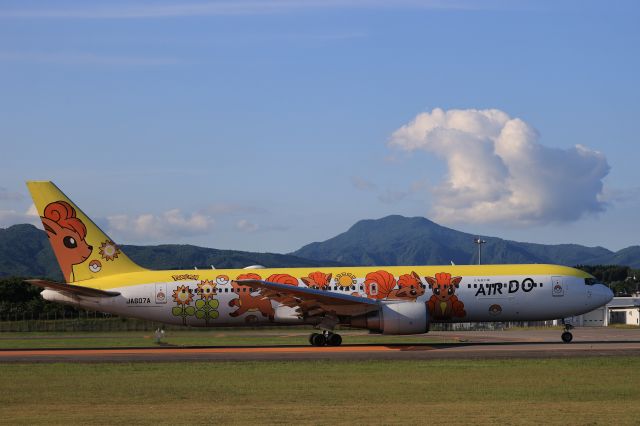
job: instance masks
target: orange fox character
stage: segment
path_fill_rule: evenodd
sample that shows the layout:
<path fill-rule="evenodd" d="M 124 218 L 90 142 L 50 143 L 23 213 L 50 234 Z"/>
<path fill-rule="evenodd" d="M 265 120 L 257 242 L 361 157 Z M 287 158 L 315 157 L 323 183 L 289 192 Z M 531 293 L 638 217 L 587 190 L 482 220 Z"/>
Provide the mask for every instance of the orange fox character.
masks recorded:
<path fill-rule="evenodd" d="M 289 285 L 298 286 L 299 284 L 298 280 L 294 277 L 288 274 L 273 274 L 266 279 L 266 281 L 280 284 L 284 284 Z"/>
<path fill-rule="evenodd" d="M 422 296 L 425 292 L 425 287 L 422 283 L 421 279 L 414 270 L 411 274 L 407 274 L 401 275 L 398 279 L 398 284 L 399 288 L 395 292 L 395 297 L 402 298 L 406 298 L 415 300 L 417 297 Z"/>
<path fill-rule="evenodd" d="M 463 317 L 467 315 L 464 309 L 464 303 L 459 300 L 455 293 L 455 289 L 458 288 L 462 277 L 451 277 L 451 274 L 442 272 L 435 275 L 435 279 L 432 277 L 425 277 L 432 290 L 433 294 L 427 303 L 430 314 L 432 319 L 441 320 L 448 320 L 454 317 Z"/>
<path fill-rule="evenodd" d="M 86 227 L 81 220 L 76 217 L 75 209 L 68 203 L 64 201 L 57 201 L 47 205 L 44 210 L 44 215 L 41 219 L 45 230 L 54 250 L 54 252 L 61 267 L 64 278 L 67 282 L 74 282 L 73 265 L 79 264 L 85 261 L 91 254 L 93 247 L 89 245 L 85 240 L 87 231 Z"/>
<path fill-rule="evenodd" d="M 332 278 L 332 273 L 326 274 L 320 271 L 311 273 L 306 277 L 301 277 L 301 279 L 309 288 L 322 290 L 326 290 L 330 285 Z"/>
<path fill-rule="evenodd" d="M 384 299 L 391 295 L 396 283 L 394 276 L 390 273 L 383 270 L 372 272 L 366 275 L 364 283 L 365 290 L 367 297 L 378 299 Z"/>
<path fill-rule="evenodd" d="M 270 321 L 273 321 L 275 312 L 270 300 L 268 299 L 263 299 L 262 296 L 252 296 L 250 291 L 254 290 L 249 286 L 239 284 L 235 281 L 232 281 L 233 290 L 239 297 L 229 301 L 229 307 L 237 307 L 239 308 L 229 314 L 232 317 L 236 317 L 247 312 L 259 311 L 264 317 L 268 317 Z M 241 280 L 246 279 L 261 280 L 260 275 L 253 273 L 240 274 L 236 279 Z M 247 322 L 254 321 L 258 319 L 253 315 L 248 315 L 246 318 Z"/>

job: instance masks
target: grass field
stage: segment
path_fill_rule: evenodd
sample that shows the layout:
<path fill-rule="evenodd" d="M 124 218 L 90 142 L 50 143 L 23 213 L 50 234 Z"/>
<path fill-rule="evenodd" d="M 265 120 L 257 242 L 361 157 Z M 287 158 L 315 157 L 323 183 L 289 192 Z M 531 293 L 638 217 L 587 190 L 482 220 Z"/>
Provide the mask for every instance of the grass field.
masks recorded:
<path fill-rule="evenodd" d="M 0 349 L 61 348 L 131 347 L 149 347 L 158 346 L 153 332 L 50 332 L 10 333 L 0 333 Z M 308 335 L 315 330 L 288 327 L 279 329 L 245 329 L 191 330 L 168 331 L 162 340 L 162 344 L 166 346 L 242 346 L 273 345 L 308 345 Z M 371 335 L 361 331 L 346 331 L 341 333 L 345 344 L 366 343 L 454 343 L 458 341 L 449 338 L 430 336 L 391 336 Z"/>
<path fill-rule="evenodd" d="M 343 361 L 253 362 L 99 364 L 58 364 L 0 365 L 0 423 L 25 424 L 43 423 L 200 424 L 208 423 L 353 424 L 416 424 L 420 423 L 457 424 L 497 423 L 504 424 L 637 424 L 640 417 L 640 358 L 600 357 L 572 359 L 411 361 Z"/>

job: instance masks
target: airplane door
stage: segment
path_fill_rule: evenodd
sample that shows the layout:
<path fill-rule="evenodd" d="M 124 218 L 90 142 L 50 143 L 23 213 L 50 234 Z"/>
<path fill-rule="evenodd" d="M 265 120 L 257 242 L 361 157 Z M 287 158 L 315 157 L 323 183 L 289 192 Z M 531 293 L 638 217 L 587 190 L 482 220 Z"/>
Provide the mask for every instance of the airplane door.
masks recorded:
<path fill-rule="evenodd" d="M 155 286 L 155 304 L 166 304 L 167 302 L 167 294 L 166 290 L 167 284 L 165 283 L 156 283 Z"/>
<path fill-rule="evenodd" d="M 565 287 L 564 282 L 562 277 L 552 277 L 551 281 L 552 293 L 554 297 L 560 297 L 564 296 L 566 288 Z"/>

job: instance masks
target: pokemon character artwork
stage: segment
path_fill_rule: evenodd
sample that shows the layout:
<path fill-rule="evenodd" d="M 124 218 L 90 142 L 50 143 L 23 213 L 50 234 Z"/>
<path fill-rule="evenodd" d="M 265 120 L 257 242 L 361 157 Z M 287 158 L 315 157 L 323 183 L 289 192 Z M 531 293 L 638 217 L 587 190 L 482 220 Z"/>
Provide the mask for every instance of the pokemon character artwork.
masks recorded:
<path fill-rule="evenodd" d="M 40 182 L 34 181 L 27 183 L 35 205 L 60 267 L 65 282 L 69 284 L 126 273 L 143 272 L 148 271 L 133 262 L 121 251 L 118 245 L 99 228 L 88 216 L 51 182 Z"/>
<path fill-rule="evenodd" d="M 404 274 L 398 277 L 398 285 L 399 289 L 395 291 L 398 298 L 404 298 L 414 300 L 421 296 L 425 293 L 425 286 L 422 282 L 418 274 L 414 271 L 412 271 L 411 274 Z"/>
<path fill-rule="evenodd" d="M 310 288 L 318 290 L 325 290 L 330 289 L 331 285 L 332 277 L 331 273 L 327 274 L 323 272 L 318 271 L 307 274 L 308 276 L 300 278 L 302 282 Z"/>
<path fill-rule="evenodd" d="M 385 270 L 379 270 L 366 275 L 364 283 L 364 289 L 367 297 L 380 300 L 387 299 L 396 299 L 415 300 L 425 293 L 425 287 L 417 273 L 413 271 L 409 274 L 404 274 L 399 276 L 397 281 L 393 274 Z"/>
<path fill-rule="evenodd" d="M 232 317 L 237 317 L 248 312 L 258 312 L 271 321 L 274 319 L 274 309 L 270 300 L 262 297 L 258 294 L 251 294 L 254 290 L 249 286 L 242 285 L 236 281 L 232 281 L 232 287 L 234 292 L 239 297 L 229 300 L 229 307 L 236 307 L 239 308 L 229 314 Z M 260 280 L 261 278 L 258 274 L 252 273 L 240 274 L 235 280 L 255 279 Z M 256 316 L 248 316 L 244 319 L 250 323 Z"/>
<path fill-rule="evenodd" d="M 75 209 L 68 203 L 64 201 L 56 201 L 47 205 L 44 210 L 44 214 L 41 218 L 44 227 L 62 271 L 64 277 L 67 282 L 74 282 L 73 270 L 73 266 L 84 262 L 92 253 L 93 247 L 86 242 L 87 229 L 83 222 L 77 217 Z"/>
<path fill-rule="evenodd" d="M 425 277 L 430 286 L 433 294 L 427 303 L 428 309 L 432 319 L 437 320 L 450 320 L 454 317 L 458 318 L 462 318 L 466 316 L 466 312 L 464 308 L 464 303 L 459 300 L 455 293 L 463 277 L 458 276 L 452 278 L 451 274 L 443 272 L 435 274 L 435 278 L 431 277 Z"/>

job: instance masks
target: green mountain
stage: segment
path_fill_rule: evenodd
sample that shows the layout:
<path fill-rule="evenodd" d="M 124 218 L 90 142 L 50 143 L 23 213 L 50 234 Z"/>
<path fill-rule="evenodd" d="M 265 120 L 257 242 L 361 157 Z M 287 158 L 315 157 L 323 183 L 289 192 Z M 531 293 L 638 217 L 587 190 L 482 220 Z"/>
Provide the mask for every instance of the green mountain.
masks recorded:
<path fill-rule="evenodd" d="M 268 267 L 306 267 L 340 265 L 336 262 L 320 262 L 301 258 L 291 255 L 268 253 L 257 253 L 197 247 L 190 245 L 130 246 L 124 245 L 122 249 L 133 261 L 144 267 L 152 269 L 192 269 L 196 267 L 207 270 L 212 264 L 217 268 L 242 268 L 250 265 L 259 264 Z M 62 280 L 62 275 L 45 233 L 31 225 L 15 225 L 5 229 L 0 229 L 0 277 L 18 276 L 27 277 L 47 277 L 57 280 Z"/>
<path fill-rule="evenodd" d="M 152 269 L 206 269 L 213 265 L 217 268 L 240 268 L 255 264 L 260 264 L 269 267 L 303 267 L 351 265 L 425 265 L 448 264 L 452 261 L 457 264 L 477 263 L 477 248 L 473 242 L 475 235 L 461 232 L 441 226 L 422 217 L 409 218 L 395 215 L 375 220 L 363 220 L 358 222 L 347 231 L 326 241 L 309 244 L 290 254 L 258 253 L 205 248 L 188 245 L 122 246 L 123 250 L 137 263 L 144 267 Z M 482 263 L 498 264 L 505 263 L 552 263 L 572 266 L 580 264 L 589 265 L 601 265 L 618 264 L 640 269 L 640 246 L 634 246 L 615 252 L 599 247 L 588 247 L 572 244 L 548 245 L 516 242 L 492 237 L 482 237 L 488 242 L 483 245 Z M 31 225 L 17 225 L 0 230 L 0 277 L 15 276 L 36 276 L 62 280 L 61 274 L 45 233 Z"/>
<path fill-rule="evenodd" d="M 448 264 L 452 261 L 457 264 L 466 264 L 477 263 L 477 246 L 473 243 L 475 235 L 461 232 L 441 226 L 422 217 L 410 218 L 394 215 L 375 220 L 363 220 L 358 222 L 347 231 L 326 241 L 311 243 L 290 254 L 319 261 L 334 261 L 351 265 L 425 265 Z M 482 246 L 482 262 L 491 264 L 510 263 L 551 263 L 571 266 L 581 264 L 623 264 L 636 268 L 640 267 L 640 247 L 636 246 L 623 249 L 616 253 L 601 247 L 588 247 L 572 244 L 548 245 L 516 242 L 492 237 L 482 237 L 487 243 Z"/>
<path fill-rule="evenodd" d="M 45 233 L 32 225 L 15 225 L 5 229 L 0 229 L 0 277 L 12 276 L 33 277 L 48 277 L 62 280 L 62 274 Z"/>

